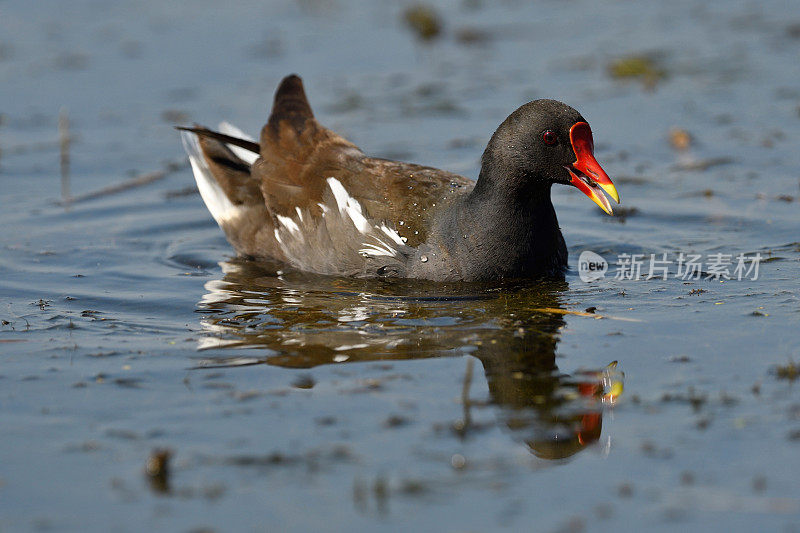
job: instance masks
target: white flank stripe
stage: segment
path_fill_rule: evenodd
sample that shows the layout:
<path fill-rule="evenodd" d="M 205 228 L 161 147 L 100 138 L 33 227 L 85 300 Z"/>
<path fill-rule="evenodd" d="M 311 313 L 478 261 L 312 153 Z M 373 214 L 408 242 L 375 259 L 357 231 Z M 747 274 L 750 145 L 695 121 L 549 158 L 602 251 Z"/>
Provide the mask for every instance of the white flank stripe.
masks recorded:
<path fill-rule="evenodd" d="M 378 256 L 394 256 L 395 254 L 393 251 L 381 248 L 375 245 L 369 244 L 363 244 L 364 248 L 359 249 L 359 253 L 366 255 L 375 257 Z"/>
<path fill-rule="evenodd" d="M 403 246 L 404 244 L 399 234 L 394 230 L 385 225 L 385 223 L 380 226 L 381 230 L 394 241 L 397 245 Z"/>
<path fill-rule="evenodd" d="M 289 217 L 279 215 L 275 215 L 281 225 L 282 225 L 294 236 L 302 240 L 302 234 L 300 229 L 296 222 Z"/>
<path fill-rule="evenodd" d="M 348 215 L 357 229 L 362 233 L 367 233 L 370 229 L 370 224 L 363 215 L 361 207 L 357 200 L 350 196 L 340 182 L 333 177 L 329 177 L 327 181 L 335 198 L 340 213 Z"/>

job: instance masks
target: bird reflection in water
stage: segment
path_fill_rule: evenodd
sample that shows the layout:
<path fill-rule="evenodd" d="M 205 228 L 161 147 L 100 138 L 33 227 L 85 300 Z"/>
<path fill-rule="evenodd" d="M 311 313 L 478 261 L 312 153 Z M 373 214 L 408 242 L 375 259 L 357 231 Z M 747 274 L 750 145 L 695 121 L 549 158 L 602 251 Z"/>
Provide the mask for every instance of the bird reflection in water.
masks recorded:
<path fill-rule="evenodd" d="M 239 366 L 265 364 L 289 368 L 310 368 L 320 365 L 354 362 L 404 360 L 469 354 L 482 362 L 492 404 L 498 408 L 498 418 L 514 439 L 525 443 L 538 458 L 565 459 L 601 439 L 603 410 L 621 393 L 623 376 L 615 362 L 602 369 L 561 374 L 555 362 L 560 329 L 565 325 L 562 293 L 568 288 L 565 282 L 553 281 L 506 285 L 455 284 L 449 285 L 407 280 L 393 281 L 346 279 L 287 272 L 239 259 L 222 264 L 224 278 L 205 283 L 207 292 L 198 307 L 205 333 L 198 346 L 202 350 L 217 348 L 257 348 L 201 358 L 198 368 Z M 461 436 L 468 436 L 471 429 L 469 386 L 472 370 L 468 363 L 464 394 L 465 416 L 456 429 Z"/>

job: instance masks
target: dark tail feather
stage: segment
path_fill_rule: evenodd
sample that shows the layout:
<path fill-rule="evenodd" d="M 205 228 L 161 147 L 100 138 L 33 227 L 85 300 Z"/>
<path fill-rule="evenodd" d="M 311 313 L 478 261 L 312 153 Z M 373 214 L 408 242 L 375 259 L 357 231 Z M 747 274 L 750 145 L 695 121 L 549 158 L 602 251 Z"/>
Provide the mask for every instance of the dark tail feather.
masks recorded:
<path fill-rule="evenodd" d="M 278 132 L 278 126 L 281 121 L 288 120 L 296 131 L 302 131 L 305 124 L 306 120 L 314 116 L 305 94 L 302 81 L 299 76 L 293 74 L 284 78 L 276 91 L 272 111 L 268 123 L 271 129 L 276 133 Z"/>
<path fill-rule="evenodd" d="M 198 126 L 194 127 L 186 127 L 176 126 L 176 129 L 184 131 L 188 131 L 196 134 L 200 136 L 218 140 L 226 144 L 234 145 L 245 149 L 257 154 L 260 154 L 260 145 L 254 142 L 227 135 Z"/>

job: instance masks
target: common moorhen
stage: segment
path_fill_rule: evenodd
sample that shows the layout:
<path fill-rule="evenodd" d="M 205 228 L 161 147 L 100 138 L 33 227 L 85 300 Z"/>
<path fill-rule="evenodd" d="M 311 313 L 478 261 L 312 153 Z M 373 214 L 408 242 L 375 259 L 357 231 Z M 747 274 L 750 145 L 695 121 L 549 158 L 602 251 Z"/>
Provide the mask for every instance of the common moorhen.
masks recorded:
<path fill-rule="evenodd" d="M 484 151 L 478 182 L 440 169 L 366 156 L 358 147 L 316 122 L 298 75 L 284 77 L 276 92 L 272 112 L 256 143 L 225 122 L 218 133 L 202 127 L 180 128 L 199 189 L 207 207 L 239 254 L 286 264 L 300 270 L 340 276 L 417 278 L 443 281 L 562 276 L 567 264 L 567 250 L 549 194 L 553 183 L 571 184 L 582 191 L 610 215 L 613 211 L 601 189 L 619 203 L 617 189 L 593 156 L 593 140 L 590 126 L 576 110 L 560 102 L 546 99 L 532 101 L 515 110 L 496 130 Z"/>

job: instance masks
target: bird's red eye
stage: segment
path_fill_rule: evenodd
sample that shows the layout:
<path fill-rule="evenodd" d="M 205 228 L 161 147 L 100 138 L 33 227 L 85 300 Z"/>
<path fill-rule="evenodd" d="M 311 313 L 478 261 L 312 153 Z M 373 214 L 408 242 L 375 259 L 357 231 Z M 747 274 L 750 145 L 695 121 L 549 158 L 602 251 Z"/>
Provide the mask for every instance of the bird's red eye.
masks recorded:
<path fill-rule="evenodd" d="M 551 130 L 546 130 L 543 134 L 543 141 L 546 145 L 551 146 L 555 145 L 558 141 L 558 137 L 556 133 Z"/>

